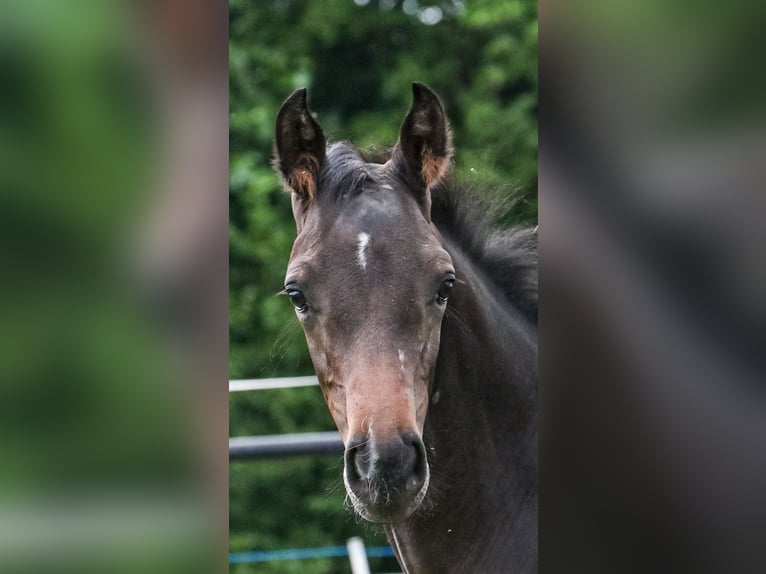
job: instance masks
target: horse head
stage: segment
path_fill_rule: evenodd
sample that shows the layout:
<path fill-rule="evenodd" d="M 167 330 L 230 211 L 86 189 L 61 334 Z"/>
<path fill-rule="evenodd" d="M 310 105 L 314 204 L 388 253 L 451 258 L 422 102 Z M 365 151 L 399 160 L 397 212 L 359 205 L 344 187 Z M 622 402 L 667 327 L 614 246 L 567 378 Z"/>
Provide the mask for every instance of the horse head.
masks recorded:
<path fill-rule="evenodd" d="M 311 356 L 326 402 L 345 443 L 344 482 L 356 512 L 372 522 L 395 523 L 411 515 L 422 503 L 429 485 L 429 465 L 422 437 L 439 345 L 442 319 L 456 280 L 454 266 L 430 217 L 431 189 L 445 176 L 453 152 L 445 112 L 437 96 L 423 84 L 414 83 L 412 105 L 402 125 L 398 141 L 385 163 L 368 162 L 348 143 L 327 144 L 322 130 L 307 107 L 306 89 L 297 90 L 283 104 L 277 116 L 274 165 L 291 195 L 297 234 L 286 272 L 284 293 L 290 297 L 305 333 Z"/>

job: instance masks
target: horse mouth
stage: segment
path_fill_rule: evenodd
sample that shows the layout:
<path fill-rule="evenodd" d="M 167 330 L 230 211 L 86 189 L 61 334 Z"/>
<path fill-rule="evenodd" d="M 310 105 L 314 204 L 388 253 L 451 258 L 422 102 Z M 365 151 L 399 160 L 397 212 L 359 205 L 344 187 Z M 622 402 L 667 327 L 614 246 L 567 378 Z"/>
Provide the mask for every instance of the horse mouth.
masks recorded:
<path fill-rule="evenodd" d="M 348 441 L 344 458 L 344 470 L 343 477 L 351 506 L 363 519 L 377 523 L 396 523 L 404 520 L 416 511 L 425 498 L 430 479 L 430 470 L 425 447 L 419 433 L 412 431 L 399 434 L 386 441 L 377 441 L 358 434 Z"/>
<path fill-rule="evenodd" d="M 376 480 L 365 480 L 351 486 L 344 472 L 344 480 L 349 500 L 354 511 L 362 518 L 372 523 L 391 524 L 400 522 L 411 516 L 421 505 L 427 493 L 430 480 L 430 474 L 427 470 L 424 481 L 411 480 L 411 484 L 400 487 Z"/>

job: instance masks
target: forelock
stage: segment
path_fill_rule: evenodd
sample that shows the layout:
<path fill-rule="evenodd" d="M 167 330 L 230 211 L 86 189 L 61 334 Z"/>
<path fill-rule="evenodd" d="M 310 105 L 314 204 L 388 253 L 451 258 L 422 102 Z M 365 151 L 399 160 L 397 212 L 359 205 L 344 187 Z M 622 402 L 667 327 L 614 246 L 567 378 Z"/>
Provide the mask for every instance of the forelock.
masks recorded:
<path fill-rule="evenodd" d="M 335 202 L 361 193 L 368 180 L 372 179 L 373 175 L 366 162 L 355 148 L 346 142 L 338 142 L 333 144 L 328 148 L 325 162 L 319 178 L 320 198 L 324 201 Z"/>

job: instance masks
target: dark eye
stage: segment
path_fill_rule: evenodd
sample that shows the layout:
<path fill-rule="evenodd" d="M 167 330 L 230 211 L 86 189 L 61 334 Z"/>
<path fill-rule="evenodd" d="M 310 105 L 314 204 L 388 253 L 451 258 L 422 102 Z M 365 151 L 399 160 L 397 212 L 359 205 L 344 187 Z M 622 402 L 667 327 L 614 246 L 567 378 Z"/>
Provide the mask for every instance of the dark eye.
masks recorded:
<path fill-rule="evenodd" d="M 454 278 L 450 278 L 442 281 L 441 285 L 437 291 L 437 295 L 436 299 L 438 303 L 442 304 L 446 303 L 450 295 L 455 282 Z"/>
<path fill-rule="evenodd" d="M 305 312 L 308 308 L 306 299 L 304 294 L 300 290 L 294 289 L 287 289 L 286 292 L 290 299 L 292 303 L 295 307 L 298 312 Z"/>

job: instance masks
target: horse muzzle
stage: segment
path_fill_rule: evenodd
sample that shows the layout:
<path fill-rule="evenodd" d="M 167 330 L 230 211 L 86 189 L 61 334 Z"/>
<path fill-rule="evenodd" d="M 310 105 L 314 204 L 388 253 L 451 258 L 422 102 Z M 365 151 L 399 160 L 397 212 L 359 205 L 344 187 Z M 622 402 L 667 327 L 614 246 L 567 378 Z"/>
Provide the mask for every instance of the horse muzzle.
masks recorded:
<path fill-rule="evenodd" d="M 357 438 L 350 440 L 345 452 L 345 465 L 344 480 L 354 508 L 365 520 L 378 523 L 394 523 L 402 521 L 412 514 L 420 505 L 427 491 L 429 480 L 429 470 L 423 441 L 417 433 L 411 432 L 402 434 L 389 441 L 381 442 L 366 438 Z"/>

